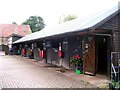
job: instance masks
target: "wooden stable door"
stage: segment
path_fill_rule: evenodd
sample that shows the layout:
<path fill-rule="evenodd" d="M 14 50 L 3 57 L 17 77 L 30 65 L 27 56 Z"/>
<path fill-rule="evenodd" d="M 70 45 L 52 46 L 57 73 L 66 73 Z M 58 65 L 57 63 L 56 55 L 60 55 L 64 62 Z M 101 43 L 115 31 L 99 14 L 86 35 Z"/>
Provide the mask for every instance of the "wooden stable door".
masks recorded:
<path fill-rule="evenodd" d="M 95 39 L 92 35 L 91 37 L 86 37 L 83 41 L 83 68 L 84 74 L 95 75 Z"/>
<path fill-rule="evenodd" d="M 52 60 L 52 64 L 55 65 L 59 65 L 58 60 L 59 59 L 58 54 L 58 49 L 57 48 L 53 48 L 52 51 L 52 56 L 53 54 Z"/>

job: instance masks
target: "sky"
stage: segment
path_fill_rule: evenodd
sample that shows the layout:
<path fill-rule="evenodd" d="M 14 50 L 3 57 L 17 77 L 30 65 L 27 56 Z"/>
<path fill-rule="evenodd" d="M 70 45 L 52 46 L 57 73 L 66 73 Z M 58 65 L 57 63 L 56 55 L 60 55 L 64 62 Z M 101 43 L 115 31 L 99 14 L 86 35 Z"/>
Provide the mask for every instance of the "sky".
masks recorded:
<path fill-rule="evenodd" d="M 12 24 L 12 22 L 16 22 L 17 24 L 21 24 L 23 22 L 31 16 L 38 16 L 42 17 L 45 22 L 46 26 L 49 27 L 54 26 L 60 23 L 59 22 L 60 17 L 62 17 L 66 16 L 70 14 L 70 15 L 74 15 L 78 17 L 82 17 L 91 15 L 92 14 L 97 13 L 101 11 L 104 11 L 116 5 L 117 5 L 119 0 L 0 0 L 0 24 Z"/>

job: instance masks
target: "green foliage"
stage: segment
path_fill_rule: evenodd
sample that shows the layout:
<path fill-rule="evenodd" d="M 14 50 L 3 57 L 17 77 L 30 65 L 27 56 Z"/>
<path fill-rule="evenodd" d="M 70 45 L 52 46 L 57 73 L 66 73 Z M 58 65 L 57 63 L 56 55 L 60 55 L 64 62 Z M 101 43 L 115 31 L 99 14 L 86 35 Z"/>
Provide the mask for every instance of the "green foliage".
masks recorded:
<path fill-rule="evenodd" d="M 17 25 L 17 24 L 14 20 L 14 22 L 11 23 Z"/>
<path fill-rule="evenodd" d="M 24 25 L 30 25 L 30 27 L 32 31 L 32 33 L 35 32 L 39 31 L 45 27 L 45 26 L 44 22 L 42 18 L 38 16 L 30 16 L 29 19 L 28 19 L 21 24 Z"/>
<path fill-rule="evenodd" d="M 117 80 L 116 85 L 115 87 L 119 87 L 119 83 L 120 81 L 118 81 Z M 114 82 L 116 81 L 112 80 L 112 84 L 114 87 Z"/>
<path fill-rule="evenodd" d="M 65 22 L 78 18 L 76 16 L 72 15 L 68 15 L 68 16 L 64 18 L 64 22 Z"/>

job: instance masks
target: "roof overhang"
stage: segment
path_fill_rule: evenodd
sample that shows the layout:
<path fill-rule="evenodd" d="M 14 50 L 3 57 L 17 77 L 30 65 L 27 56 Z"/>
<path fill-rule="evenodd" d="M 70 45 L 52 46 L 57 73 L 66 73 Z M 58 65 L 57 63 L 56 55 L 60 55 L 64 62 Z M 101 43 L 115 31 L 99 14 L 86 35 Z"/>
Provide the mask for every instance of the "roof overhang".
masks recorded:
<path fill-rule="evenodd" d="M 88 18 L 78 19 L 80 18 L 71 21 L 69 22 L 68 22 L 61 24 L 54 28 L 47 28 L 46 30 L 46 28 L 38 32 L 33 33 L 22 38 L 14 42 L 14 44 L 19 43 L 30 41 L 41 39 L 59 38 L 66 37 L 73 35 L 76 35 L 77 33 L 81 34 L 91 32 L 93 31 L 106 22 L 113 17 L 119 13 L 118 11 L 118 7 L 119 6 L 115 7 L 105 12 L 103 12 L 99 14 L 87 17 Z"/>

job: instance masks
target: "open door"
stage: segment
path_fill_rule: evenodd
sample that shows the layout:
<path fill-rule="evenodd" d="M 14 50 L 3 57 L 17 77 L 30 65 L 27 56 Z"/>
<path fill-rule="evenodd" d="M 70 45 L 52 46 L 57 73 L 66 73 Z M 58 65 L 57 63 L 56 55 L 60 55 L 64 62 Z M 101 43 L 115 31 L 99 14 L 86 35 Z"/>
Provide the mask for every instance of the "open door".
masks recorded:
<path fill-rule="evenodd" d="M 62 46 L 63 57 L 62 60 L 62 66 L 68 69 L 69 69 L 69 49 L 68 45 L 69 41 L 67 40 L 65 41 L 63 41 Z"/>
<path fill-rule="evenodd" d="M 84 38 L 82 43 L 83 51 L 83 70 L 84 74 L 95 75 L 95 37 L 93 36 L 89 36 L 91 35 L 88 36 Z"/>
<path fill-rule="evenodd" d="M 58 49 L 57 48 L 53 48 L 52 51 L 53 55 L 52 62 L 53 65 L 58 65 L 58 58 L 59 60 L 58 55 Z"/>
<path fill-rule="evenodd" d="M 46 51 L 46 55 L 47 53 L 46 57 L 47 63 L 52 64 L 52 48 L 47 48 Z"/>

